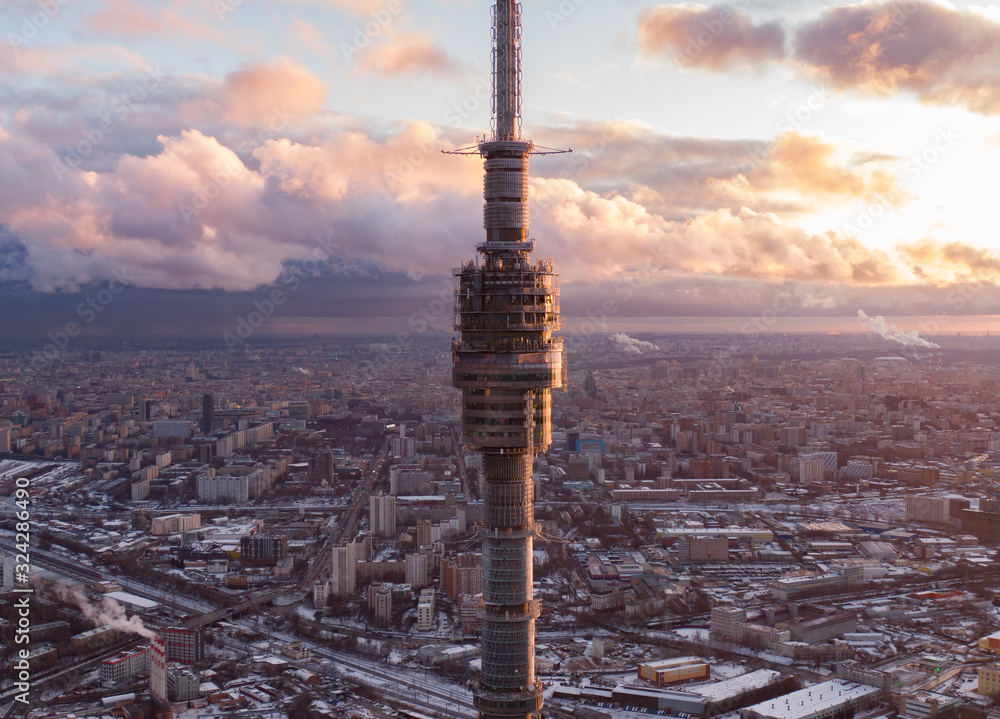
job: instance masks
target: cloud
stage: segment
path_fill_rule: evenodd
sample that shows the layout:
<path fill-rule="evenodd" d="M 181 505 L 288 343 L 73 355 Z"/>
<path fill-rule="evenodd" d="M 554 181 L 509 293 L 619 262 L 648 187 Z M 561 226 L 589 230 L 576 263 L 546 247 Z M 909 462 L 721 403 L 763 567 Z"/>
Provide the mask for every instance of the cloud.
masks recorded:
<path fill-rule="evenodd" d="M 778 61 L 811 77 L 817 77 L 839 90 L 858 90 L 885 97 L 911 92 L 923 103 L 944 106 L 962 106 L 975 113 L 989 115 L 1000 113 L 1000 18 L 995 10 L 975 6 L 965 9 L 926 0 L 908 0 L 904 2 L 870 2 L 829 8 L 795 28 L 772 22 L 757 24 L 746 14 L 727 5 L 711 7 L 696 4 L 660 5 L 641 16 L 638 26 L 638 43 L 645 55 L 670 57 L 680 67 L 696 67 L 717 72 L 738 68 L 760 68 Z M 791 51 L 785 52 L 785 33 L 792 34 Z"/>
<path fill-rule="evenodd" d="M 8 84 L 13 84 L 13 78 L 24 79 L 41 77 L 59 79 L 63 86 L 72 87 L 78 83 L 84 87 L 92 80 L 81 70 L 84 66 L 91 72 L 106 71 L 120 73 L 125 69 L 141 73 L 149 63 L 142 55 L 115 45 L 71 45 L 17 46 L 8 39 L 0 44 L 0 71 L 8 80 Z"/>
<path fill-rule="evenodd" d="M 650 212 L 646 207 L 619 195 L 603 197 L 568 180 L 536 178 L 532 182 L 533 197 L 545 210 L 538 222 L 544 227 L 541 236 L 565 239 L 561 268 L 564 274 L 579 273 L 587 268 L 587 274 L 609 276 L 646 266 L 657 272 L 672 271 L 789 280 L 816 280 L 850 283 L 875 284 L 896 281 L 896 268 L 886 253 L 866 247 L 854 239 L 831 232 L 817 236 L 785 223 L 773 213 L 761 213 L 745 208 L 735 211 L 724 209 L 706 212 L 685 220 L 671 221 Z"/>
<path fill-rule="evenodd" d="M 961 105 L 976 113 L 991 115 L 1000 112 L 1000 23 L 975 10 L 959 10 L 944 4 L 911 0 L 904 3 L 861 4 L 827 9 L 822 16 L 798 29 L 794 39 L 794 56 L 810 72 L 821 77 L 839 89 L 858 88 L 883 96 L 912 91 L 923 102 L 938 105 Z"/>
<path fill-rule="evenodd" d="M 825 203 L 835 202 L 840 203 L 846 198 L 868 201 L 885 201 L 898 205 L 909 199 L 909 195 L 901 190 L 898 176 L 877 165 L 894 158 L 863 155 L 846 161 L 836 158 L 845 149 L 819 137 L 788 131 L 776 138 L 749 168 L 731 177 L 709 178 L 708 185 L 719 197 L 737 201 L 755 208 L 769 208 L 786 214 L 813 210 Z"/>
<path fill-rule="evenodd" d="M 330 43 L 325 37 L 323 32 L 313 24 L 305 21 L 298 17 L 292 17 L 292 28 L 296 44 L 306 47 L 320 55 L 326 55 L 330 50 Z"/>
<path fill-rule="evenodd" d="M 481 213 L 482 165 L 480 159 L 443 156 L 440 151 L 468 141 L 464 132 L 421 123 L 381 126 L 323 111 L 324 85 L 307 70 L 285 58 L 270 63 L 245 66 L 218 81 L 200 76 L 167 77 L 98 140 L 98 148 L 76 163 L 69 152 L 98 127 L 107 101 L 127 85 L 122 77 L 100 78 L 49 107 L 41 90 L 23 90 L 9 123 L 0 129 L 0 174 L 7 189 L 0 197 L 0 223 L 9 232 L 10 259 L 0 270 L 0 279 L 17 280 L 43 291 L 72 291 L 127 269 L 135 285 L 149 288 L 245 291 L 274 281 L 290 265 L 312 255 L 318 238 L 336 237 L 335 259 L 376 265 L 385 272 L 437 275 L 443 259 L 470 256 Z M 679 278 L 715 276 L 772 283 L 815 283 L 816 310 L 859 304 L 825 288 L 899 286 L 934 272 L 938 282 L 987 270 L 958 263 L 959 252 L 909 249 L 901 255 L 867 247 L 853 237 L 835 232 L 807 232 L 795 224 L 795 213 L 849 199 L 872 200 L 893 180 L 888 158 L 846 143 L 789 131 L 770 142 L 665 136 L 635 122 L 585 123 L 548 129 L 577 151 L 538 161 L 532 186 L 532 220 L 540 251 L 555 257 L 565 281 L 598 284 L 644 275 L 670 299 Z M 269 128 L 267 121 L 284 103 L 302 116 Z M 718 287 L 702 303 L 724 296 Z"/>
<path fill-rule="evenodd" d="M 541 136 L 559 136 L 561 143 L 574 149 L 572 154 L 551 156 L 533 164 L 533 173 L 571 179 L 601 194 L 618 193 L 669 219 L 682 219 L 725 206 L 737 212 L 744 206 L 756 211 L 773 212 L 788 217 L 828 207 L 842 206 L 845 199 L 901 204 L 912 198 L 900 188 L 892 163 L 898 158 L 868 151 L 844 141 L 788 130 L 769 142 L 662 135 L 635 123 L 617 121 L 542 128 Z"/>
<path fill-rule="evenodd" d="M 928 282 L 946 283 L 985 280 L 996 282 L 1000 279 L 1000 253 L 996 250 L 976 247 L 960 242 L 940 243 L 925 239 L 918 242 L 901 246 L 900 251 L 905 261 L 909 263 L 914 275 Z"/>
<path fill-rule="evenodd" d="M 427 73 L 442 74 L 454 72 L 460 69 L 460 63 L 436 45 L 430 37 L 420 33 L 409 33 L 397 34 L 393 33 L 388 35 L 385 41 L 364 50 L 359 59 L 357 67 L 361 70 L 385 76 L 416 73 Z"/>
<path fill-rule="evenodd" d="M 246 290 L 274 281 L 286 265 L 315 255 L 318 239 L 337 234 L 337 253 L 353 260 L 373 260 L 416 271 L 438 271 L 441 256 L 461 257 L 468 243 L 450 228 L 474 227 L 479 209 L 465 194 L 476 196 L 481 186 L 481 166 L 438 152 L 450 145 L 431 127 L 417 122 L 381 142 L 359 132 L 336 133 L 321 145 L 304 145 L 285 139 L 268 141 L 251 154 L 259 169 L 250 169 L 234 151 L 196 130 L 183 131 L 179 137 L 160 136 L 161 152 L 145 156 L 123 155 L 111 171 L 71 169 L 47 146 L 4 133 L 0 145 L 0 173 L 16 185 L 0 197 L 0 220 L 25 248 L 24 277 L 36 290 L 69 290 L 113 276 L 114 271 L 127 270 L 136 285 L 147 287 Z M 56 183 L 53 167 L 63 175 Z"/>
<path fill-rule="evenodd" d="M 931 342 L 920 337 L 918 331 L 904 331 L 891 324 L 887 323 L 883 316 L 870 317 L 865 311 L 859 309 L 857 313 L 859 321 L 863 322 L 872 331 L 886 339 L 903 345 L 926 348 L 939 348 L 938 344 Z"/>
<path fill-rule="evenodd" d="M 343 10 L 355 15 L 367 15 L 388 9 L 394 13 L 398 13 L 400 8 L 402 4 L 402 0 L 368 0 L 296 0 L 297 2 L 327 5 L 339 10 Z"/>
<path fill-rule="evenodd" d="M 711 7 L 694 4 L 679 5 L 660 5 L 646 12 L 640 19 L 638 33 L 639 45 L 646 54 L 652 56 L 662 55 L 671 57 L 681 67 L 698 67 L 719 72 L 735 67 L 752 66 L 784 57 L 785 30 L 777 23 L 755 24 L 742 12 L 726 5 Z"/>
<path fill-rule="evenodd" d="M 220 104 L 225 119 L 244 125 L 263 125 L 278 109 L 295 118 L 319 112 L 322 108 L 326 92 L 326 85 L 304 67 L 287 58 L 281 58 L 273 65 L 257 64 L 248 66 L 227 76 L 221 90 Z"/>
<path fill-rule="evenodd" d="M 69 169 L 48 146 L 11 134 L 0 142 L 0 165 L 15 190 L 0 197 L 0 219 L 26 248 L 22 270 L 36 290 L 74 289 L 127 267 L 137 285 L 148 287 L 245 290 L 274 281 L 287 263 L 300 261 L 315 248 L 317 238 L 335 234 L 339 257 L 378 262 L 384 269 L 433 274 L 441 271 L 441 257 L 459 258 L 471 251 L 467 232 L 480 223 L 481 162 L 442 155 L 438 150 L 453 147 L 441 131 L 422 123 L 413 123 L 381 140 L 363 131 L 344 131 L 310 142 L 282 138 L 267 141 L 244 157 L 197 129 L 159 137 L 160 151 L 142 156 L 124 154 L 108 169 Z M 810 234 L 773 214 L 744 207 L 702 210 L 674 219 L 614 190 L 601 194 L 568 179 L 536 178 L 532 181 L 534 227 L 567 280 L 600 281 L 639 271 L 658 279 L 674 274 L 713 274 L 773 281 L 812 281 L 867 285 L 898 283 L 908 273 L 885 253 L 835 233 Z M 52 182 L 54 166 L 63 174 L 62 182 Z"/>
<path fill-rule="evenodd" d="M 224 34 L 201 19 L 196 20 L 183 14 L 173 7 L 161 7 L 154 10 L 134 0 L 104 0 L 103 9 L 87 17 L 83 24 L 87 30 L 100 37 L 122 37 L 132 39 L 140 37 L 164 37 L 174 39 L 180 37 L 204 39 L 220 42 L 225 40 Z M 207 3 L 209 9 L 213 4 Z"/>
<path fill-rule="evenodd" d="M 811 308 L 832 309 L 838 306 L 835 298 L 829 295 L 819 297 L 809 293 L 800 301 L 803 307 Z"/>

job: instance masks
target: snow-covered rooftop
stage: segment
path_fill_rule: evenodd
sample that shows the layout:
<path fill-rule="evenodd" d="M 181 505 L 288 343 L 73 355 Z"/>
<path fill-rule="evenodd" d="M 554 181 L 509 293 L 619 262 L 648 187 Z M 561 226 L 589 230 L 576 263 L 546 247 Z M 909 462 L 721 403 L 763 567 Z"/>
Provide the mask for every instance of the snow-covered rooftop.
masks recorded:
<path fill-rule="evenodd" d="M 879 688 L 838 679 L 835 679 L 753 705 L 744 711 L 775 719 L 800 719 L 813 716 L 826 710 L 840 706 L 880 692 Z"/>

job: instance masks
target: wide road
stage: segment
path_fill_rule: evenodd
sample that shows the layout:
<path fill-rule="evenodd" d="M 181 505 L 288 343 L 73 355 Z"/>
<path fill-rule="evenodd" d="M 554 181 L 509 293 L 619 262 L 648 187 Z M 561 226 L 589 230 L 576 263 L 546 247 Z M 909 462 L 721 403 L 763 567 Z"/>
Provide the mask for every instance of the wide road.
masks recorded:
<path fill-rule="evenodd" d="M 336 529 L 327 540 L 316 557 L 311 560 L 309 567 L 298 584 L 299 589 L 309 592 L 317 578 L 324 572 L 330 569 L 332 548 L 354 537 L 361 514 L 367 506 L 375 483 L 384 470 L 388 461 L 391 440 L 387 436 L 378 454 L 371 462 L 365 471 L 362 483 L 356 488 L 351 498 L 346 511 Z"/>

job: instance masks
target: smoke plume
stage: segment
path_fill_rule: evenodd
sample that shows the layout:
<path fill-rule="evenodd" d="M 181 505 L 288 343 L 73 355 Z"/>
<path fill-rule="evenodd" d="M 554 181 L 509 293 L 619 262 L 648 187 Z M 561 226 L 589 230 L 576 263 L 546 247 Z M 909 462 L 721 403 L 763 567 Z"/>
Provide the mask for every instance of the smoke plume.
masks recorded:
<path fill-rule="evenodd" d="M 92 621 L 98 626 L 107 626 L 111 628 L 133 633 L 152 639 L 156 636 L 155 632 L 145 627 L 139 615 L 128 617 L 123 606 L 112 598 L 103 596 L 96 602 L 78 588 L 68 588 L 61 585 L 49 585 L 58 599 L 75 605 L 82 611 L 86 618 Z"/>
<path fill-rule="evenodd" d="M 610 336 L 610 340 L 617 345 L 619 350 L 628 354 L 640 354 L 645 351 L 654 350 L 659 350 L 658 346 L 652 343 L 633 338 L 624 333 L 620 332 Z"/>
<path fill-rule="evenodd" d="M 939 348 L 938 344 L 931 342 L 920 337 L 917 331 L 908 331 L 902 330 L 891 324 L 887 323 L 883 316 L 872 317 L 859 308 L 858 313 L 859 320 L 867 325 L 867 327 L 887 340 L 899 343 L 903 345 L 926 348 Z"/>

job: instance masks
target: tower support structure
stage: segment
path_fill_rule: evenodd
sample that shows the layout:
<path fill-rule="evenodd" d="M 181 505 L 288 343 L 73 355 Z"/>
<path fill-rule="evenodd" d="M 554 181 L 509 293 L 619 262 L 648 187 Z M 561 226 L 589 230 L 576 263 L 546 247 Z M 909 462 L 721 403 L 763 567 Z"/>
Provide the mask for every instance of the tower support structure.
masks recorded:
<path fill-rule="evenodd" d="M 534 674 L 534 623 L 541 609 L 532 592 L 532 554 L 535 532 L 532 458 L 551 444 L 551 394 L 564 383 L 563 343 L 552 334 L 560 327 L 559 292 L 552 260 L 531 260 L 535 242 L 529 237 L 529 157 L 536 152 L 533 142 L 520 137 L 520 5 L 512 0 L 496 0 L 493 10 L 493 136 L 462 152 L 484 158 L 484 242 L 477 245 L 477 257 L 452 271 L 456 278 L 456 339 L 453 345 L 453 385 L 462 391 L 462 440 L 468 448 L 482 453 L 484 520 L 481 531 L 483 560 L 482 673 L 473 690 L 474 703 L 483 719 L 531 719 L 541 717 L 543 687 Z"/>

